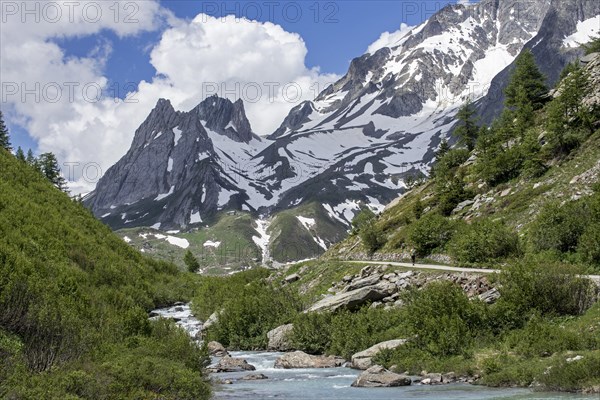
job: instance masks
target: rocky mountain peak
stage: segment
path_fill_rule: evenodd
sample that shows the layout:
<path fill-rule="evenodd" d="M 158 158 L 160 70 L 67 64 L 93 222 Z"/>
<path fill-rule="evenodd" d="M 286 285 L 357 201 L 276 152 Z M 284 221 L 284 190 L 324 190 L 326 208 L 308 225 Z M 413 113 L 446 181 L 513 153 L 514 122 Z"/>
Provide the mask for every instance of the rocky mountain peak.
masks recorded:
<path fill-rule="evenodd" d="M 201 121 L 205 121 L 205 126 L 209 129 L 226 136 L 235 141 L 247 143 L 252 139 L 253 135 L 250 123 L 246 116 L 243 101 L 239 98 L 234 104 L 228 99 L 221 98 L 215 95 L 206 99 L 193 109 L 192 111 Z"/>

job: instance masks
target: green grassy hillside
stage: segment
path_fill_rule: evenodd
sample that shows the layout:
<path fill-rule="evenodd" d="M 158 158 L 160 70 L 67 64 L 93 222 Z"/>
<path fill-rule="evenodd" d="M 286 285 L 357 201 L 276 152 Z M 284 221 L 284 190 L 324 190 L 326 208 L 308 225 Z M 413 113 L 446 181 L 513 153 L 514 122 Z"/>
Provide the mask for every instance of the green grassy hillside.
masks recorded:
<path fill-rule="evenodd" d="M 0 398 L 16 399 L 128 399 L 132 398 L 191 399 L 208 398 L 209 389 L 200 372 L 207 356 L 185 334 L 167 323 L 148 323 L 147 312 L 155 307 L 190 298 L 195 286 L 193 275 L 180 273 L 175 265 L 144 257 L 94 218 L 86 209 L 55 188 L 38 173 L 5 151 L 0 149 Z"/>
<path fill-rule="evenodd" d="M 257 247 L 252 238 L 259 235 L 255 228 L 255 221 L 249 213 L 238 212 L 234 214 L 221 213 L 216 219 L 216 223 L 208 227 L 198 228 L 189 232 L 177 233 L 170 233 L 160 232 L 151 228 L 137 228 L 120 230 L 115 232 L 136 249 L 153 258 L 170 262 L 175 264 L 183 270 L 185 266 L 183 260 L 185 253 L 188 249 L 194 254 L 201 266 L 202 273 L 213 274 L 222 274 L 239 270 L 243 267 L 260 265 L 261 261 L 261 250 Z M 166 238 L 170 236 L 184 240 L 169 242 Z"/>

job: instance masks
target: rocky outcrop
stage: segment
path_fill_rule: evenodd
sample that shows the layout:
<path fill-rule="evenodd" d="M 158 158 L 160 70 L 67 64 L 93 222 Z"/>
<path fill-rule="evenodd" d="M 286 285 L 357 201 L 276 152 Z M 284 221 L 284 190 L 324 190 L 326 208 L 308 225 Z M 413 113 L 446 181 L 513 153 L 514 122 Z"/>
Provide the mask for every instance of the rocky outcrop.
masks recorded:
<path fill-rule="evenodd" d="M 293 324 L 287 324 L 278 327 L 272 330 L 267 333 L 268 343 L 268 350 L 279 351 L 287 351 L 293 349 L 289 339 L 289 336 L 293 330 Z"/>
<path fill-rule="evenodd" d="M 363 387 L 367 388 L 382 387 L 389 387 L 410 386 L 412 382 L 410 377 L 389 371 L 380 366 L 373 366 L 362 373 L 352 384 L 353 387 Z"/>
<path fill-rule="evenodd" d="M 234 358 L 227 355 L 219 360 L 219 362 L 213 366 L 208 367 L 208 371 L 218 373 L 225 372 L 233 372 L 254 371 L 256 368 L 252 365 L 248 363 L 245 359 L 238 358 Z"/>
<path fill-rule="evenodd" d="M 325 298 L 316 303 L 307 310 L 309 312 L 334 311 L 341 309 L 355 310 L 369 302 L 374 302 L 383 299 L 389 295 L 388 288 L 387 286 L 374 285 L 342 293 Z"/>
<path fill-rule="evenodd" d="M 223 357 L 228 355 L 228 353 L 225 347 L 220 343 L 215 341 L 210 341 L 207 345 L 209 353 L 212 356 L 219 357 Z"/>
<path fill-rule="evenodd" d="M 402 306 L 401 293 L 410 287 L 421 288 L 434 281 L 447 280 L 455 283 L 461 286 L 469 298 L 479 298 L 489 304 L 493 303 L 499 298 L 500 294 L 490 283 L 488 279 L 480 274 L 468 273 L 426 273 L 414 271 L 401 272 L 397 271 L 388 272 L 389 266 L 368 265 L 357 274 L 345 277 L 340 281 L 333 284 L 329 291 L 331 294 L 312 305 L 306 312 L 334 311 L 340 309 L 355 310 L 369 303 L 374 307 L 382 307 L 389 308 Z"/>
<path fill-rule="evenodd" d="M 354 354 L 351 358 L 351 364 L 352 368 L 364 370 L 370 368 L 373 364 L 371 359 L 381 351 L 385 349 L 394 349 L 406 343 L 406 339 L 399 339 L 379 343 L 363 351 Z"/>
<path fill-rule="evenodd" d="M 296 352 L 288 353 L 278 358 L 275 362 L 275 368 L 287 369 L 306 368 L 330 368 L 341 367 L 345 362 L 345 360 L 339 357 L 331 356 L 324 356 L 310 355 L 300 351 L 294 351 Z"/>

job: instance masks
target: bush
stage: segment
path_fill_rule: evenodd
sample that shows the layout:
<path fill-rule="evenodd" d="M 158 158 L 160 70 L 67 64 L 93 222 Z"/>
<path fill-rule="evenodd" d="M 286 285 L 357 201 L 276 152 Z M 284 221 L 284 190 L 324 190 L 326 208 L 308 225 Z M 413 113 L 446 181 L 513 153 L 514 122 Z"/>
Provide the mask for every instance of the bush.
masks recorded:
<path fill-rule="evenodd" d="M 456 229 L 456 223 L 438 214 L 430 213 L 417 220 L 409 229 L 408 236 L 408 243 L 413 246 L 419 256 L 426 256 L 436 249 L 444 247 L 452 237 Z"/>
<path fill-rule="evenodd" d="M 591 218 L 591 214 L 588 203 L 582 200 L 567 203 L 562 206 L 555 204 L 551 204 L 545 207 L 540 214 L 532 224 L 529 233 L 529 242 L 534 252 L 541 252 L 547 250 L 556 250 L 563 253 L 572 252 L 576 250 L 579 240 Z"/>
<path fill-rule="evenodd" d="M 481 220 L 465 226 L 456 233 L 448 246 L 450 254 L 460 263 L 486 263 L 513 256 L 518 254 L 518 236 L 511 230 L 502 223 L 488 220 Z"/>
<path fill-rule="evenodd" d="M 359 233 L 361 239 L 365 247 L 370 254 L 372 254 L 379 249 L 385 244 L 385 238 L 383 234 L 377 227 L 374 221 L 372 221 L 363 225 Z"/>
<path fill-rule="evenodd" d="M 569 350 L 577 350 L 586 348 L 586 341 L 577 332 L 566 329 L 552 322 L 543 320 L 539 315 L 534 315 L 523 329 L 512 331 L 508 336 L 506 341 L 507 345 L 514 349 L 517 354 L 527 357 L 546 357 L 558 352 Z"/>
<path fill-rule="evenodd" d="M 517 263 L 504 269 L 499 278 L 501 296 L 497 304 L 493 307 L 493 323 L 501 329 L 522 326 L 534 312 L 544 316 L 569 315 L 579 315 L 585 312 L 594 302 L 597 289 L 594 283 L 578 275 L 582 272 L 575 267 L 554 262 L 540 262 L 535 260 Z"/>
<path fill-rule="evenodd" d="M 298 296 L 290 290 L 273 286 L 261 281 L 248 284 L 235 293 L 222 304 L 222 310 L 219 314 L 218 322 L 209 328 L 207 335 L 207 340 L 215 340 L 227 347 L 244 350 L 265 349 L 267 344 L 267 332 L 280 325 L 291 322 L 297 313 L 303 310 L 303 306 Z"/>
<path fill-rule="evenodd" d="M 294 349 L 298 349 L 310 354 L 323 354 L 327 352 L 331 345 L 331 329 L 333 314 L 329 313 L 299 313 L 294 322 L 294 327 L 290 339 Z"/>
<path fill-rule="evenodd" d="M 470 301 L 460 286 L 450 282 L 433 282 L 420 291 L 412 291 L 406 297 L 406 322 L 417 346 L 435 356 L 463 355 L 469 351 L 475 338 L 480 332 L 484 315 L 483 305 L 477 302 Z"/>
<path fill-rule="evenodd" d="M 576 355 L 564 355 L 558 356 L 545 373 L 539 375 L 538 379 L 544 389 L 555 391 L 564 391 L 573 392 L 600 386 L 600 376 L 598 372 L 600 369 L 600 351 L 597 350 L 593 352 L 584 352 L 579 355 L 584 358 L 574 361 L 568 361 L 569 358 L 573 359 Z"/>
<path fill-rule="evenodd" d="M 579 240 L 578 245 L 578 253 L 580 254 L 582 261 L 596 266 L 600 266 L 600 222 L 594 222 L 586 228 Z"/>

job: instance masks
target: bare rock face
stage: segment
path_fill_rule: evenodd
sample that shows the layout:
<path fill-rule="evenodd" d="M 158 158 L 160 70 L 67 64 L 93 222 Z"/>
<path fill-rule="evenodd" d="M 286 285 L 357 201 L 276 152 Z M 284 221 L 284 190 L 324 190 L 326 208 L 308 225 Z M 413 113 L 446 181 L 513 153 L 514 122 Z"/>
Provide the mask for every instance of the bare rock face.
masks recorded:
<path fill-rule="evenodd" d="M 228 355 L 220 359 L 220 360 L 217 364 L 213 366 L 208 368 L 209 371 L 218 373 L 225 372 L 233 372 L 254 371 L 256 368 L 252 365 L 248 363 L 245 359 L 237 358 L 233 358 Z"/>
<path fill-rule="evenodd" d="M 212 356 L 219 357 L 223 357 L 228 355 L 228 353 L 225 347 L 220 343 L 215 341 L 211 341 L 207 345 L 209 353 Z"/>
<path fill-rule="evenodd" d="M 297 352 L 288 353 L 282 356 L 275 361 L 275 368 L 289 369 L 302 368 L 333 368 L 342 366 L 344 364 L 345 360 L 339 357 L 331 356 L 322 356 L 310 355 L 300 351 L 295 351 Z"/>
<path fill-rule="evenodd" d="M 352 367 L 357 369 L 366 370 L 372 366 L 372 358 L 378 354 L 381 351 L 385 349 L 394 349 L 405 344 L 407 340 L 403 339 L 399 339 L 379 343 L 363 351 L 357 353 L 353 355 L 351 359 Z"/>
<path fill-rule="evenodd" d="M 293 349 L 289 340 L 289 336 L 293 329 L 293 324 L 287 324 L 278 327 L 272 330 L 267 333 L 268 343 L 268 350 L 279 351 L 287 351 Z"/>
<path fill-rule="evenodd" d="M 380 387 L 389 387 L 410 386 L 412 382 L 409 376 L 394 373 L 380 366 L 373 366 L 362 373 L 352 384 L 353 387 L 363 387 L 367 388 Z"/>

